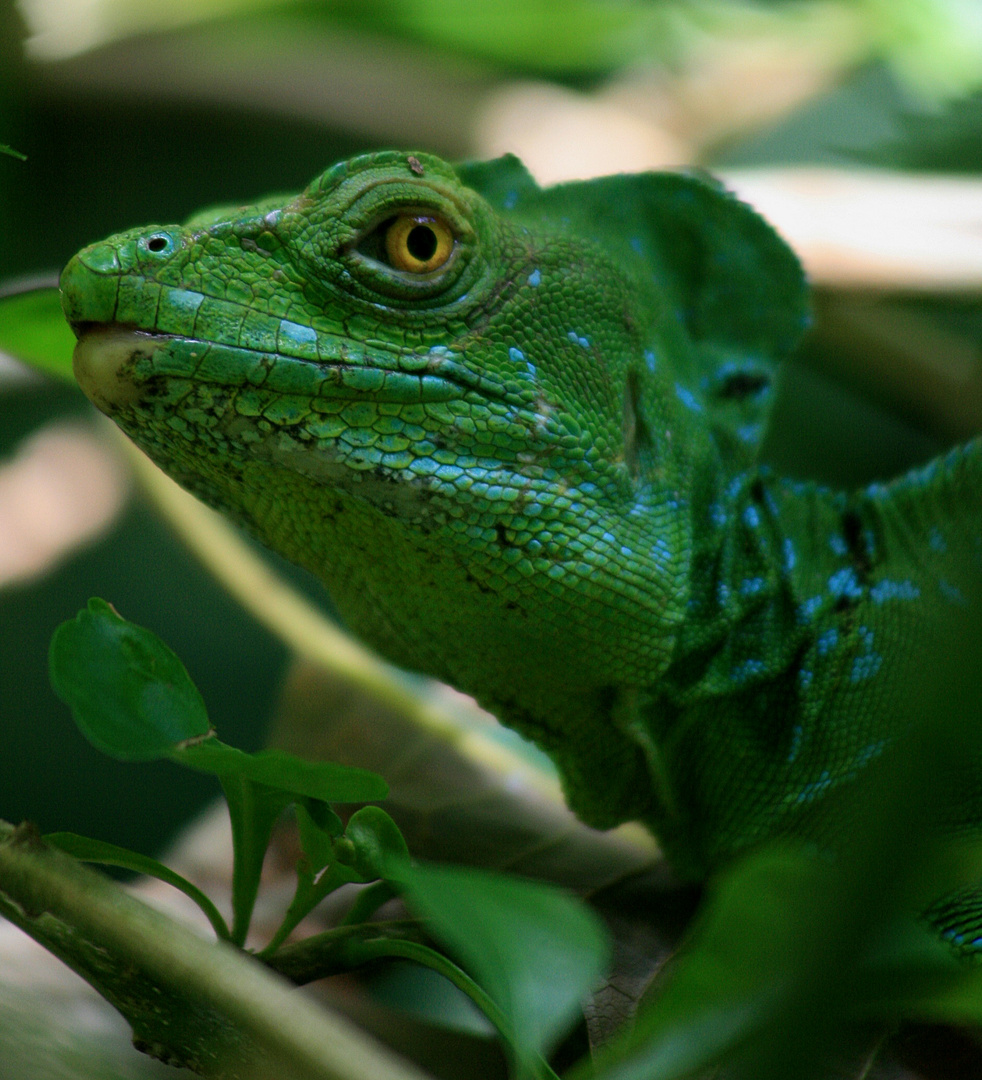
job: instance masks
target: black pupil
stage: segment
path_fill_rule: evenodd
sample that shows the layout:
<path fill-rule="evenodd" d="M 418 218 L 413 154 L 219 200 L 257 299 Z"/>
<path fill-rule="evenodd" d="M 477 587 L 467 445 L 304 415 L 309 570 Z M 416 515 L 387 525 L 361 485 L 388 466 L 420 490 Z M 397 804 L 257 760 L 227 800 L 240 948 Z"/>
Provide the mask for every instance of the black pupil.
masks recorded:
<path fill-rule="evenodd" d="M 438 239 L 432 228 L 423 224 L 418 224 L 411 229 L 406 240 L 407 248 L 412 257 L 421 262 L 428 262 L 436 252 L 438 244 Z"/>
<path fill-rule="evenodd" d="M 147 243 L 148 249 L 153 252 L 159 252 L 164 250 L 167 246 L 167 238 L 160 236 L 153 236 Z"/>

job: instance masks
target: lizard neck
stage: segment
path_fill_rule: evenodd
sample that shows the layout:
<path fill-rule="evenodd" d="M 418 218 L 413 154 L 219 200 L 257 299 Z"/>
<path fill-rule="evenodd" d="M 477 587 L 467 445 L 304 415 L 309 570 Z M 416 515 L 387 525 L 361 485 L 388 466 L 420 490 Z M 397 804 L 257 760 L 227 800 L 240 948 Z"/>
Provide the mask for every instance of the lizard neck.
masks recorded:
<path fill-rule="evenodd" d="M 536 550 L 552 550 L 551 558 L 531 559 L 519 508 L 512 516 L 502 512 L 488 530 L 479 507 L 474 512 L 431 496 L 410 527 L 403 508 L 393 513 L 391 484 L 374 489 L 371 477 L 357 481 L 357 492 L 282 468 L 272 477 L 268 467 L 243 462 L 244 495 L 235 502 L 248 511 L 247 523 L 322 579 L 346 625 L 393 662 L 447 681 L 472 695 L 556 759 L 572 806 L 583 819 L 600 827 L 643 816 L 651 796 L 643 754 L 633 742 L 609 727 L 612 706 L 625 687 L 652 686 L 668 664 L 682 612 L 675 596 L 685 588 L 684 544 L 670 546 L 656 528 L 666 520 L 644 507 L 645 492 L 627 492 L 616 513 L 570 484 L 566 495 L 570 512 L 535 530 Z M 678 560 L 673 582 L 646 570 L 644 557 Z"/>
<path fill-rule="evenodd" d="M 860 499 L 813 483 L 800 483 L 775 476 L 765 465 L 741 473 L 722 487 L 716 488 L 694 509 L 697 519 L 686 617 L 665 683 L 676 700 L 735 695 L 795 670 L 808 646 L 831 618 L 834 622 L 857 604 L 872 582 L 874 527 Z"/>
<path fill-rule="evenodd" d="M 814 483 L 782 479 L 763 466 L 741 474 L 694 509 L 697 516 L 688 608 L 667 681 L 687 693 L 737 693 L 742 686 L 759 683 L 799 665 L 804 651 L 822 635 L 831 654 L 836 627 L 840 643 L 854 630 L 879 626 L 899 643 L 906 628 L 965 605 L 978 588 L 982 549 L 977 500 L 965 497 L 982 483 L 982 439 L 976 439 L 886 485 L 876 483 L 855 492 L 835 491 Z"/>
<path fill-rule="evenodd" d="M 835 790 L 854 781 L 899 734 L 923 642 L 943 633 L 953 616 L 972 602 L 982 559 L 977 503 L 964 497 L 977 489 L 982 467 L 982 443 L 976 442 L 896 481 L 849 493 L 778 479 L 763 468 L 744 473 L 723 490 L 713 490 L 697 512 L 704 514 L 693 558 L 689 607 L 669 669 L 634 725 L 647 749 L 652 776 L 668 778 L 648 820 L 676 863 L 700 875 L 749 845 L 780 835 L 812 836 L 815 809 Z"/>

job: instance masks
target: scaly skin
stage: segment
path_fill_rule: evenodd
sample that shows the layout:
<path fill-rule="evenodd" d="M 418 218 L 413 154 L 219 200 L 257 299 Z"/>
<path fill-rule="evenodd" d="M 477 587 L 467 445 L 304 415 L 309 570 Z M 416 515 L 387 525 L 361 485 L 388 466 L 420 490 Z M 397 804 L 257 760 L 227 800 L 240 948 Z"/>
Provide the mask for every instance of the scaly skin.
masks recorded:
<path fill-rule="evenodd" d="M 754 842 L 779 834 L 816 835 L 815 810 L 885 747 L 916 646 L 967 600 L 980 559 L 980 514 L 982 448 L 977 441 L 892 484 L 847 495 L 779 479 L 755 463 L 776 367 L 808 324 L 805 288 L 795 257 L 757 216 L 706 180 L 669 174 L 612 178 L 540 191 L 514 159 L 453 168 L 433 157 L 386 152 L 334 166 L 294 199 L 216 212 L 185 225 L 133 230 L 79 252 L 62 276 L 65 312 L 79 335 L 75 372 L 89 397 L 176 479 L 322 579 L 350 628 L 396 663 L 437 676 L 471 693 L 554 757 L 575 812 L 600 828 L 639 818 L 654 828 L 681 873 L 699 876 Z M 422 257 L 449 235 L 449 258 L 432 268 L 402 267 L 388 248 L 398 224 L 416 216 L 437 220 L 415 238 Z"/>

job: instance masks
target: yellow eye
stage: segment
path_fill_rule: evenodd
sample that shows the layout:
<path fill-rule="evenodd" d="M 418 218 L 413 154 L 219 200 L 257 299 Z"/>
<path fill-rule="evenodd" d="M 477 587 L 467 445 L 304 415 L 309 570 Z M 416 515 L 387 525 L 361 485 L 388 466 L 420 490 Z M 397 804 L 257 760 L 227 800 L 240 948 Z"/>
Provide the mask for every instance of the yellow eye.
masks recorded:
<path fill-rule="evenodd" d="M 419 214 L 404 214 L 395 218 L 385 233 L 385 251 L 390 264 L 397 269 L 414 273 L 423 274 L 439 269 L 450 259 L 455 246 L 455 237 L 448 225 L 438 217 Z"/>

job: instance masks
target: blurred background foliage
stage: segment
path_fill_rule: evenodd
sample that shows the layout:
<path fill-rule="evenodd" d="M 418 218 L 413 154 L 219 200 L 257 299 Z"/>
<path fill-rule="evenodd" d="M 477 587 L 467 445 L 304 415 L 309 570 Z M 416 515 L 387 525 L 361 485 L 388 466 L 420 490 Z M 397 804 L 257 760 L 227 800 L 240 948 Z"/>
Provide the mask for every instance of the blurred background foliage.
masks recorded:
<path fill-rule="evenodd" d="M 338 157 L 385 145 L 427 149 L 453 158 L 519 151 L 542 181 L 621 169 L 695 164 L 736 176 L 775 166 L 887 169 L 978 178 L 982 157 L 982 6 L 970 0 L 498 0 L 478 5 L 455 0 L 194 0 L 0 0 L 0 139 L 28 158 L 0 157 L 0 281 L 52 273 L 83 243 L 134 224 L 180 220 L 203 205 L 298 189 Z M 132 620 L 154 626 L 189 663 L 226 738 L 254 747 L 264 736 L 286 658 L 285 649 L 240 612 L 178 546 L 141 497 L 91 496 L 106 512 L 33 568 L 0 570 L 0 817 L 80 830 L 149 851 L 159 846 L 209 791 L 162 765 L 118 772 L 80 742 L 46 684 L 45 653 L 50 630 L 94 593 L 108 597 Z M 955 288 L 822 279 L 816 334 L 786 380 L 767 456 L 789 472 L 846 484 L 889 475 L 978 428 L 982 415 L 979 284 L 970 272 Z M 0 452 L 6 465 L 25 464 L 36 432 L 54 423 L 88 424 L 89 411 L 79 394 L 10 365 L 0 383 Z M 53 512 L 17 502 L 0 477 L 0 533 L 33 535 L 23 516 Z M 54 498 L 44 486 L 30 485 L 45 505 Z"/>
<path fill-rule="evenodd" d="M 0 0 L 0 140 L 26 155 L 26 162 L 0 154 L 0 282 L 52 275 L 83 244 L 132 225 L 179 221 L 202 206 L 297 190 L 337 158 L 382 146 L 425 149 L 453 159 L 517 151 L 542 182 L 622 170 L 693 165 L 716 171 L 770 213 L 790 209 L 779 225 L 801 248 L 817 285 L 815 330 L 784 381 L 766 453 L 778 469 L 842 485 L 887 477 L 982 429 L 982 256 L 971 250 L 982 228 L 982 5 L 975 0 L 341 0 Z M 242 611 L 187 553 L 117 463 L 80 392 L 9 363 L 0 368 L 0 817 L 84 833 L 147 852 L 157 851 L 214 792 L 210 783 L 163 764 L 120 768 L 84 743 L 48 686 L 46 656 L 51 630 L 95 595 L 104 596 L 129 618 L 158 632 L 188 664 L 224 740 L 253 749 L 266 737 L 288 661 L 286 646 Z M 330 605 L 316 582 L 276 564 L 326 608 Z M 853 248 L 822 241 L 831 232 L 856 240 Z"/>

